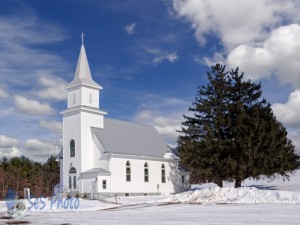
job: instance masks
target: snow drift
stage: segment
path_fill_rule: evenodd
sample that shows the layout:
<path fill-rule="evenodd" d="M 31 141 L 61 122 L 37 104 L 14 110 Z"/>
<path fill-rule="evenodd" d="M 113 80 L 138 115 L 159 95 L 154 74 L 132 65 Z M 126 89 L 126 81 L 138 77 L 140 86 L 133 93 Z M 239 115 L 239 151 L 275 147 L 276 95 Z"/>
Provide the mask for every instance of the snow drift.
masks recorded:
<path fill-rule="evenodd" d="M 190 191 L 174 195 L 171 201 L 173 202 L 184 203 L 209 204 L 216 204 L 237 203 L 260 204 L 264 203 L 269 204 L 300 204 L 300 193 L 286 191 L 262 190 L 252 187 L 233 188 L 231 187 L 224 188 L 214 187 L 216 188 L 197 189 L 199 190 Z"/>

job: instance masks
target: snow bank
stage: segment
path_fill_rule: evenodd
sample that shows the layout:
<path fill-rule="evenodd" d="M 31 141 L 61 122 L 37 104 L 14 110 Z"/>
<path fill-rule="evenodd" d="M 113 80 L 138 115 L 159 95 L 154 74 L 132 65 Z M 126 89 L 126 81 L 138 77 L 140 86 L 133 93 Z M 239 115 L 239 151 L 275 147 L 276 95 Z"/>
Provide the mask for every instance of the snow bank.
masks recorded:
<path fill-rule="evenodd" d="M 171 201 L 175 202 L 184 203 L 210 204 L 240 203 L 246 203 L 250 204 L 265 203 L 271 204 L 275 203 L 288 204 L 300 204 L 300 193 L 285 191 L 280 191 L 260 190 L 256 188 L 252 187 L 232 188 L 233 187 L 222 188 L 217 187 L 213 188 L 201 189 L 198 190 L 190 191 L 174 195 Z"/>

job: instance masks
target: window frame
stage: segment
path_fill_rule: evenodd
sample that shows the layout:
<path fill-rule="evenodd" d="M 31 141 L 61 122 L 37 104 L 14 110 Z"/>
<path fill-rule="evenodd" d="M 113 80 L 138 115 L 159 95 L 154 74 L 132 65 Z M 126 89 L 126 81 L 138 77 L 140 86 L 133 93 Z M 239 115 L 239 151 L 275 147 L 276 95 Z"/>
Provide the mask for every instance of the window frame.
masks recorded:
<path fill-rule="evenodd" d="M 130 182 L 131 180 L 131 165 L 129 161 L 129 159 L 126 163 L 126 171 L 125 169 L 126 175 L 126 182 Z"/>
<path fill-rule="evenodd" d="M 72 189 L 72 176 L 69 176 L 69 189 Z"/>
<path fill-rule="evenodd" d="M 102 180 L 102 189 L 107 189 L 107 181 L 106 180 Z"/>
<path fill-rule="evenodd" d="M 144 182 L 149 182 L 149 169 L 148 164 L 149 163 L 145 162 L 144 167 Z"/>
<path fill-rule="evenodd" d="M 73 189 L 77 189 L 77 176 L 75 176 L 77 175 L 73 176 Z"/>
<path fill-rule="evenodd" d="M 70 142 L 70 157 L 75 157 L 76 153 L 75 155 L 76 146 L 76 143 L 74 139 L 71 139 Z"/>
<path fill-rule="evenodd" d="M 161 183 L 166 183 L 166 177 L 165 170 L 165 166 L 166 165 L 162 164 L 161 169 Z"/>

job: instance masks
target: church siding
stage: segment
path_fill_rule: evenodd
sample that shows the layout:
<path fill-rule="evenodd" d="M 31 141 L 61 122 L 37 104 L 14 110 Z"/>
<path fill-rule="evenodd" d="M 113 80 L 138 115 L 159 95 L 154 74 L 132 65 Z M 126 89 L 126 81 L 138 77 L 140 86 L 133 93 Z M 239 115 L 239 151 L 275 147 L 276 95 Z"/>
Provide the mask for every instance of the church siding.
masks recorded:
<path fill-rule="evenodd" d="M 160 160 L 133 159 L 117 158 L 112 158 L 110 161 L 110 170 L 112 178 L 111 184 L 112 186 L 112 192 L 121 193 L 129 193 L 152 194 L 161 194 L 174 193 L 175 191 L 172 174 L 170 173 L 171 169 L 170 167 L 172 164 L 164 159 Z M 126 181 L 126 163 L 129 159 L 131 167 L 131 181 Z M 161 178 L 161 167 L 164 162 L 166 174 L 166 183 L 162 183 Z M 149 181 L 147 182 L 144 181 L 144 165 L 146 161 L 148 165 Z M 175 165 L 177 163 L 172 163 Z"/>

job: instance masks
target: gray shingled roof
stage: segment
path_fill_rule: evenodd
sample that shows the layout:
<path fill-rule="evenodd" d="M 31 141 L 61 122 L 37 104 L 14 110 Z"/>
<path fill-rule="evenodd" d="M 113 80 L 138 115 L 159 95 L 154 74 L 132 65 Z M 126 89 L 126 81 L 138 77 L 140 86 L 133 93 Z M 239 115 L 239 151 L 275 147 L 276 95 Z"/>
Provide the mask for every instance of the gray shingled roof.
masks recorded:
<path fill-rule="evenodd" d="M 104 147 L 107 152 L 115 154 L 133 155 L 142 156 L 156 157 L 163 158 L 164 154 L 170 151 L 169 147 L 168 147 L 154 127 L 150 126 L 140 125 L 132 123 L 116 120 L 104 118 L 104 129 L 98 128 L 91 128 L 93 132 L 100 142 Z"/>

